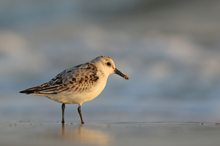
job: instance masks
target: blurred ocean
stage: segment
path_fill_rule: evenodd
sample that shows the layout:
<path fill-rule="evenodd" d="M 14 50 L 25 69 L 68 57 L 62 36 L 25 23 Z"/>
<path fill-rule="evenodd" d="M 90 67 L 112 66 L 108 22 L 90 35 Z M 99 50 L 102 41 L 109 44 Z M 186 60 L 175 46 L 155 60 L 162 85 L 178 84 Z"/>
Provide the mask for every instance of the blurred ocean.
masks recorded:
<path fill-rule="evenodd" d="M 76 0 L 34 1 L 22 0 L 18 1 L 8 0 L 1 0 L 0 5 L 0 115 L 2 121 L 15 120 L 28 120 L 49 121 L 60 120 L 60 105 L 41 97 L 18 94 L 19 90 L 46 82 L 62 70 L 90 60 L 99 55 L 108 55 L 113 57 L 119 69 L 130 76 L 130 80 L 126 81 L 115 75 L 111 76 L 104 92 L 95 100 L 86 104 L 83 108 L 86 120 L 129 121 L 199 121 L 220 122 L 220 65 L 220 40 L 220 1 L 210 0 L 190 0 L 182 1 L 166 0 L 130 0 L 96 1 Z M 78 116 L 73 106 L 67 106 L 68 121 L 72 121 L 73 109 L 77 121 Z"/>

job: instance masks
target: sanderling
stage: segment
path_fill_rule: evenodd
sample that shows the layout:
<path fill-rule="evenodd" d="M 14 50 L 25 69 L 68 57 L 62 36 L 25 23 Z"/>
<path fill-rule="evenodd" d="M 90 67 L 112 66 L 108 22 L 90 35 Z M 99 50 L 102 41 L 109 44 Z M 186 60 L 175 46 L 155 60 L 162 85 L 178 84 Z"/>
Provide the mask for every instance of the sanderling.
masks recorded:
<path fill-rule="evenodd" d="M 92 100 L 98 96 L 102 91 L 105 88 L 107 80 L 110 75 L 114 73 L 119 75 L 128 81 L 128 76 L 124 74 L 116 68 L 115 64 L 112 58 L 107 56 L 99 56 L 89 62 L 82 64 L 76 66 L 65 70 L 60 73 L 49 81 L 40 85 L 20 91 L 22 93 L 41 96 L 45 96 L 52 100 L 57 102 L 62 103 L 62 123 L 65 123 L 64 118 L 65 104 L 78 104 L 78 111 L 80 118 L 81 124 L 85 124 L 82 116 L 81 107 L 84 103 Z"/>

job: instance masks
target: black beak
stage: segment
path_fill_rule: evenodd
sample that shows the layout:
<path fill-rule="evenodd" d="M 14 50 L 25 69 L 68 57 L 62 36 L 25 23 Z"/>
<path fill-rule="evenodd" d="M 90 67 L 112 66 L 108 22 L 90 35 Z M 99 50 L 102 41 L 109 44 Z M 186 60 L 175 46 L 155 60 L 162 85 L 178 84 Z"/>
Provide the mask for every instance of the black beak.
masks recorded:
<path fill-rule="evenodd" d="M 127 75 L 124 74 L 116 68 L 115 69 L 115 74 L 117 74 L 127 80 L 129 79 Z"/>

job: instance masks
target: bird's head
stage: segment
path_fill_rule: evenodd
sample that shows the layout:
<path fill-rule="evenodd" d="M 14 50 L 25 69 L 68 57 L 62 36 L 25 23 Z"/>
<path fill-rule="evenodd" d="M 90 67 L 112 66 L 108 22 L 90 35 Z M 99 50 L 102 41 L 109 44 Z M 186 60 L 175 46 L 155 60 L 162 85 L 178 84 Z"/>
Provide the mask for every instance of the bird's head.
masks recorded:
<path fill-rule="evenodd" d="M 101 70 L 106 73 L 105 74 L 109 75 L 114 74 L 116 74 L 122 77 L 127 80 L 129 79 L 127 75 L 121 72 L 121 71 L 117 69 L 115 64 L 112 58 L 108 56 L 100 56 L 96 57 L 96 58 L 92 60 L 92 64 L 93 63 L 99 67 L 103 69 Z"/>

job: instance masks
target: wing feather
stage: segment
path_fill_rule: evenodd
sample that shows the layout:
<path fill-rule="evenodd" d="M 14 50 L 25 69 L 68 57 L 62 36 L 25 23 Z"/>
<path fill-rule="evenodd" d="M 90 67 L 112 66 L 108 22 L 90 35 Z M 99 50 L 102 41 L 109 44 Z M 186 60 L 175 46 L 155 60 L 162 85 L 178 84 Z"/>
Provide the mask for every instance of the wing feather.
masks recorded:
<path fill-rule="evenodd" d="M 42 95 L 49 94 L 56 94 L 69 90 L 74 90 L 75 92 L 79 92 L 91 87 L 94 83 L 95 82 L 99 79 L 97 75 L 97 69 L 95 65 L 91 63 L 84 63 L 86 64 L 82 64 L 63 71 L 57 75 L 48 82 L 41 85 L 26 89 L 27 90 L 20 91 L 20 93 L 33 94 L 39 94 L 37 95 L 44 94 Z"/>

